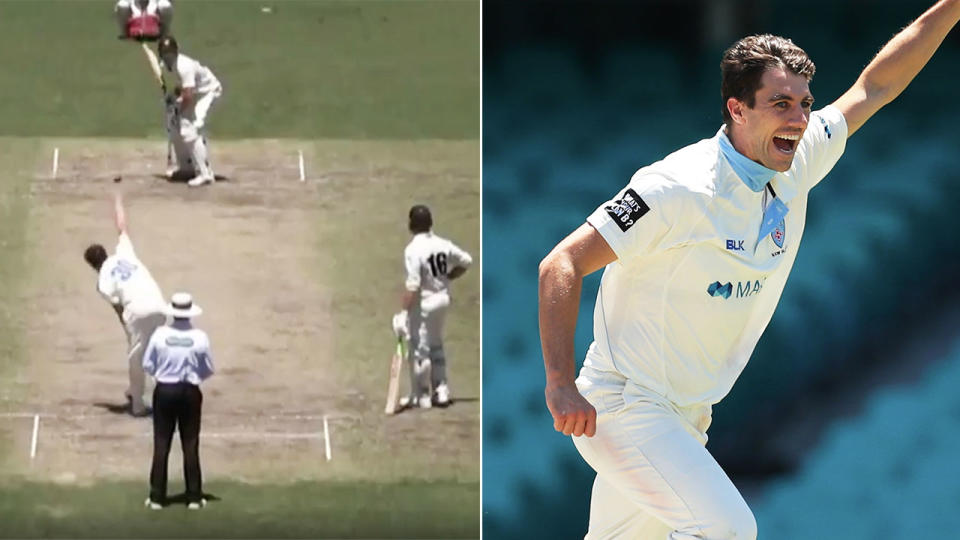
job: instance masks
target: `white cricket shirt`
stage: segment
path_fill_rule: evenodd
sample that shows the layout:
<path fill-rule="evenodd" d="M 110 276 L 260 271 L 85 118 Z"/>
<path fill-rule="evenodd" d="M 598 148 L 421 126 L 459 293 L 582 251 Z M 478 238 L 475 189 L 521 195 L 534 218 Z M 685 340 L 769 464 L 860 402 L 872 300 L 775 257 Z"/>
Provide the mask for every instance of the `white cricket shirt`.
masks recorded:
<path fill-rule="evenodd" d="M 205 332 L 192 326 L 189 321 L 175 320 L 171 325 L 158 328 L 151 337 L 143 356 L 142 363 L 145 372 L 155 377 L 157 382 L 166 383 L 186 382 L 197 385 L 214 373 L 214 368 L 209 339 Z"/>
<path fill-rule="evenodd" d="M 178 53 L 175 64 L 175 69 L 181 85 L 184 88 L 194 88 L 197 93 L 204 94 L 212 92 L 216 90 L 221 86 L 219 81 L 210 69 L 184 54 Z M 168 66 L 168 71 L 173 71 Z"/>
<path fill-rule="evenodd" d="M 147 268 L 142 264 L 135 254 L 131 241 L 126 233 L 120 233 L 115 253 L 105 260 L 99 271 L 97 290 L 112 304 L 122 306 L 125 321 L 163 312 L 166 303 L 159 287 Z"/>
<path fill-rule="evenodd" d="M 619 373 L 630 381 L 661 394 L 679 406 L 716 403 L 726 395 L 745 366 L 774 311 L 792 267 L 803 232 L 808 193 L 832 168 L 844 151 L 848 128 L 841 111 L 829 106 L 812 114 L 789 171 L 775 174 L 769 185 L 790 211 L 772 232 L 759 237 L 764 210 L 773 198 L 769 188 L 754 193 L 733 170 L 718 146 L 723 132 L 682 149 L 636 172 L 626 188 L 591 214 L 587 220 L 600 233 L 618 257 L 604 269 L 594 312 L 594 341 L 589 347 L 579 383 L 588 382 L 592 370 Z"/>
<path fill-rule="evenodd" d="M 117 2 L 115 9 L 123 8 L 130 9 L 131 17 L 138 17 L 145 14 L 152 15 L 158 15 L 159 9 L 159 4 L 158 0 L 148 0 L 145 9 L 141 9 L 139 2 L 135 0 L 130 0 L 124 1 L 122 0 Z"/>
<path fill-rule="evenodd" d="M 432 307 L 449 305 L 449 289 L 450 281 L 448 274 L 455 267 L 469 267 L 472 263 L 471 256 L 452 242 L 431 232 L 415 234 L 404 250 L 405 268 L 407 273 L 405 284 L 407 290 L 413 292 L 420 290 L 421 310 L 430 311 Z"/>

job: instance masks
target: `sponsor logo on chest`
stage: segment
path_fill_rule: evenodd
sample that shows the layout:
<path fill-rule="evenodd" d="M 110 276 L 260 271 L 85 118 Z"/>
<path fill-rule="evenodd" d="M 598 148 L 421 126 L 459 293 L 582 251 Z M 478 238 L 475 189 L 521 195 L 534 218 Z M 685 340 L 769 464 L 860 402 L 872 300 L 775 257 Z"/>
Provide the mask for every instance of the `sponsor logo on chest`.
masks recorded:
<path fill-rule="evenodd" d="M 724 282 L 716 281 L 710 284 L 707 288 L 707 293 L 710 297 L 728 299 L 732 298 L 736 299 L 752 297 L 760 293 L 766 281 L 766 277 L 761 279 L 732 282 Z"/>

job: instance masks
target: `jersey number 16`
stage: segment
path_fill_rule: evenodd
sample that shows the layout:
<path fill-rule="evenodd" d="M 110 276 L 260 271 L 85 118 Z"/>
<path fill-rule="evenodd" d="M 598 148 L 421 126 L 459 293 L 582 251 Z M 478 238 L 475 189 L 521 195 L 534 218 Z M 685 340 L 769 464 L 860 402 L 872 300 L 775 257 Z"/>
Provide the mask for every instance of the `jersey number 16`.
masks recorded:
<path fill-rule="evenodd" d="M 431 254 L 427 259 L 430 265 L 432 276 L 437 277 L 441 275 L 445 276 L 447 273 L 447 254 L 442 252 L 441 253 Z"/>

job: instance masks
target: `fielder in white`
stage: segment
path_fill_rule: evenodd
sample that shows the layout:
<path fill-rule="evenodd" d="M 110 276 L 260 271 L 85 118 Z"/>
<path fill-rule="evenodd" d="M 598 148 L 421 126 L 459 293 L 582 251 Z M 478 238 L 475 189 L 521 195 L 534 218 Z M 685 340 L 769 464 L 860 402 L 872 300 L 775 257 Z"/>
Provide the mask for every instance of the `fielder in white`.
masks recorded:
<path fill-rule="evenodd" d="M 401 407 L 413 406 L 428 409 L 434 404 L 443 407 L 451 403 L 443 344 L 443 335 L 445 315 L 450 303 L 450 282 L 464 274 L 472 263 L 471 256 L 452 242 L 433 233 L 431 212 L 425 205 L 415 205 L 409 211 L 409 230 L 414 236 L 404 251 L 406 273 L 405 292 L 402 298 L 402 311 L 393 317 L 394 332 L 408 340 L 408 359 L 411 377 L 411 395 L 400 400 Z"/>
<path fill-rule="evenodd" d="M 118 0 L 115 5 L 114 10 L 121 37 L 127 37 L 128 24 L 132 19 L 146 15 L 159 18 L 159 28 L 161 35 L 168 35 L 172 26 L 173 8 L 171 0 Z"/>
<path fill-rule="evenodd" d="M 682 149 L 636 172 L 626 187 L 597 210 L 541 262 L 539 278 L 539 317 L 546 376 L 545 398 L 557 431 L 570 435 L 583 458 L 596 472 L 587 537 L 671 540 L 757 538 L 756 519 L 736 488 L 705 447 L 712 406 L 726 395 L 745 366 L 777 304 L 795 258 L 803 231 L 808 193 L 839 160 L 848 138 L 884 105 L 895 99 L 927 62 L 960 17 L 960 0 L 942 0 L 894 37 L 867 66 L 852 87 L 832 104 L 814 113 L 809 85 L 815 67 L 804 51 L 785 38 L 767 35 L 745 37 L 725 52 L 721 65 L 724 124 L 715 136 Z M 574 334 L 583 277 L 605 267 L 595 305 L 594 337 L 579 375 L 575 380 Z"/>
<path fill-rule="evenodd" d="M 114 254 L 109 256 L 101 244 L 92 244 L 85 250 L 84 258 L 98 274 L 97 291 L 109 302 L 120 319 L 126 334 L 128 345 L 127 359 L 129 374 L 129 386 L 125 393 L 134 416 L 147 416 L 149 412 L 143 400 L 145 379 L 142 363 L 144 348 L 155 330 L 166 322 L 165 308 L 166 304 L 160 289 L 150 272 L 137 256 L 127 232 L 126 218 L 120 194 L 116 194 L 114 201 L 115 222 L 119 235 L 117 246 Z"/>
<path fill-rule="evenodd" d="M 222 95 L 222 86 L 211 70 L 190 57 L 179 52 L 178 44 L 173 37 L 167 36 L 160 39 L 158 43 L 158 52 L 163 68 L 169 73 L 175 73 L 180 81 L 175 102 L 179 115 L 175 122 L 177 129 L 168 130 L 173 138 L 171 141 L 177 154 L 179 171 L 168 171 L 168 176 L 178 176 L 186 173 L 195 175 L 187 184 L 194 187 L 215 182 L 215 175 L 210 165 L 205 128 L 207 116 L 215 100 Z M 185 172 L 183 167 L 190 167 L 193 169 Z M 180 150 L 187 150 L 185 156 Z"/>

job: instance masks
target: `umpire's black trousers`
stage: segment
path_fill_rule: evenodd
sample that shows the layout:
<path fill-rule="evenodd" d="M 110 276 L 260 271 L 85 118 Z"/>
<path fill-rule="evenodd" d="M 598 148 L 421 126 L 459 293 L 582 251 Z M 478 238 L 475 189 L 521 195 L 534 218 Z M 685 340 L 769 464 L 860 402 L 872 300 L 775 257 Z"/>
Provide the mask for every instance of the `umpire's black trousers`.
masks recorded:
<path fill-rule="evenodd" d="M 179 426 L 182 449 L 187 502 L 202 502 L 202 482 L 199 458 L 199 438 L 201 419 L 202 394 L 198 386 L 186 382 L 174 383 L 157 382 L 153 395 L 154 454 L 150 476 L 150 499 L 155 502 L 165 503 L 167 495 L 167 479 L 168 458 L 175 429 Z"/>

